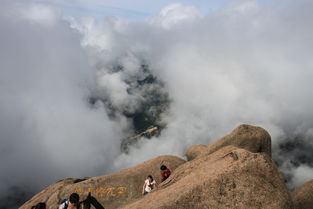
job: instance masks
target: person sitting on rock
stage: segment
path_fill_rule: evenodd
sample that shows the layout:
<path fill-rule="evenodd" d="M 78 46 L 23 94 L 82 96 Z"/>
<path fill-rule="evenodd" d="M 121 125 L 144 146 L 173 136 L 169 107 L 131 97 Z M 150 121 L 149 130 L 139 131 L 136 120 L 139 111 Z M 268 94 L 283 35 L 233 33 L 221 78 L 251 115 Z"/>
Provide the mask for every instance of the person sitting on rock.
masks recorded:
<path fill-rule="evenodd" d="M 143 186 L 142 195 L 145 195 L 151 192 L 152 190 L 152 189 L 156 188 L 157 185 L 156 182 L 150 174 L 145 181 Z"/>
<path fill-rule="evenodd" d="M 171 174 L 171 171 L 164 165 L 163 164 L 160 168 L 161 172 L 162 170 L 161 176 L 162 182 L 166 180 Z"/>
<path fill-rule="evenodd" d="M 80 205 L 79 200 L 79 195 L 76 193 L 72 193 L 69 198 L 70 199 L 66 199 L 60 202 L 62 203 L 59 205 L 59 209 L 79 209 Z"/>

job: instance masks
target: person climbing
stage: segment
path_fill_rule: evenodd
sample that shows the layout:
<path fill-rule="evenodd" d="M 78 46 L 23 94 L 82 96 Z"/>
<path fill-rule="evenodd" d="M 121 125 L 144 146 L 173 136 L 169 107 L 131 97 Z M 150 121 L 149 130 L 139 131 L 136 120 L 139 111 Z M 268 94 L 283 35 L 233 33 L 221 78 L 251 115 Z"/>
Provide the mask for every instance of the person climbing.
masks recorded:
<path fill-rule="evenodd" d="M 149 175 L 145 181 L 143 187 L 142 191 L 142 195 L 145 195 L 151 192 L 152 190 L 153 189 L 157 187 L 156 181 L 155 181 L 151 175 Z"/>
<path fill-rule="evenodd" d="M 160 168 L 161 172 L 162 170 L 161 176 L 162 182 L 166 180 L 171 174 L 171 171 L 164 165 L 163 164 Z"/>
<path fill-rule="evenodd" d="M 100 204 L 102 203 L 99 203 L 97 199 L 91 195 L 91 192 L 89 192 L 87 198 L 83 201 L 81 203 L 83 209 L 90 209 L 92 205 L 93 206 L 94 206 L 95 209 L 106 209 Z"/>
<path fill-rule="evenodd" d="M 31 207 L 31 209 L 46 209 L 46 204 L 42 202 L 41 202 L 36 205 Z"/>
<path fill-rule="evenodd" d="M 80 205 L 79 199 L 79 195 L 76 193 L 72 193 L 69 198 L 70 199 L 66 199 L 62 201 L 61 202 L 59 206 L 59 209 L 79 209 Z"/>

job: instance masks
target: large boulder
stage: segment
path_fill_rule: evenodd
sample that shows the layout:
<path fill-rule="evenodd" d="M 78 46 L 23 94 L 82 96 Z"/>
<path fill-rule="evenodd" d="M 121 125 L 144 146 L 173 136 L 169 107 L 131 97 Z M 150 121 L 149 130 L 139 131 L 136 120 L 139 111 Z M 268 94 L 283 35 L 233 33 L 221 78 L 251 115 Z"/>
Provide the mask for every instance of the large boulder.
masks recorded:
<path fill-rule="evenodd" d="M 55 209 L 59 201 L 68 197 L 71 193 L 76 192 L 79 194 L 82 200 L 86 198 L 89 192 L 107 209 L 116 208 L 120 205 L 130 200 L 135 199 L 140 197 L 144 181 L 148 175 L 152 175 L 157 182 L 161 182 L 160 171 L 160 167 L 163 163 L 173 171 L 179 166 L 186 162 L 184 160 L 174 156 L 160 156 L 131 168 L 126 169 L 112 174 L 90 178 L 82 179 L 66 179 L 55 183 L 36 195 L 30 200 L 20 207 L 20 209 L 28 209 L 40 202 L 46 202 L 48 209 Z"/>
<path fill-rule="evenodd" d="M 56 182 L 45 189 L 39 193 L 35 195 L 32 199 L 27 202 L 21 207 L 19 208 L 28 208 L 28 209 L 40 202 L 47 202 L 51 203 L 53 200 L 57 201 L 57 197 L 56 199 L 55 196 L 57 193 L 59 191 L 64 187 L 68 185 L 72 185 L 77 183 L 83 181 L 87 180 L 88 178 L 79 179 L 77 178 L 68 178 Z"/>
<path fill-rule="evenodd" d="M 295 206 L 295 209 L 312 209 L 313 207 L 313 180 L 311 180 L 293 191 L 291 195 Z"/>
<path fill-rule="evenodd" d="M 208 154 L 209 149 L 207 145 L 199 144 L 197 145 L 195 145 L 188 147 L 185 153 L 186 156 L 188 161 L 195 159 L 195 158 L 209 154 L 209 152 Z"/>
<path fill-rule="evenodd" d="M 237 127 L 229 134 L 217 140 L 208 146 L 204 145 L 197 145 L 189 147 L 186 151 L 186 155 L 188 160 L 192 160 L 199 157 L 210 154 L 226 146 L 231 145 L 248 150 L 252 152 L 264 152 L 271 156 L 271 137 L 268 132 L 264 129 L 260 127 L 248 125 L 243 124 Z"/>
<path fill-rule="evenodd" d="M 153 209 L 213 209 L 217 208 L 222 209 L 226 208 L 239 209 L 253 208 L 272 209 L 292 209 L 293 205 L 290 195 L 281 178 L 274 163 L 267 153 L 254 153 L 247 150 L 238 148 L 234 146 L 225 146 L 210 155 L 206 155 L 197 158 L 182 165 L 174 171 L 172 175 L 164 182 L 156 190 L 140 199 L 131 202 L 118 209 L 142 209 L 146 208 Z"/>

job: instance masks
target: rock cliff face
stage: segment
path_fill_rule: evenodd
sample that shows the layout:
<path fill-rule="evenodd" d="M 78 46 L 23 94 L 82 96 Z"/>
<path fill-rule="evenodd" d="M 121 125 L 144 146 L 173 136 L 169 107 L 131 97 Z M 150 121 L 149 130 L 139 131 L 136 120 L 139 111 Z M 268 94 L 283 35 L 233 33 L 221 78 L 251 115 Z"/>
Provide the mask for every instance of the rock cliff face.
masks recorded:
<path fill-rule="evenodd" d="M 186 209 L 193 208 L 198 209 L 249 208 L 288 209 L 312 208 L 313 198 L 312 181 L 296 190 L 291 195 L 286 186 L 271 157 L 271 137 L 263 128 L 246 125 L 241 125 L 229 134 L 209 145 L 196 145 L 187 149 L 186 154 L 188 161 L 172 156 L 162 156 L 145 162 L 135 167 L 127 169 L 108 175 L 84 179 L 67 179 L 57 182 L 35 196 L 21 207 L 21 209 L 29 208 L 39 202 L 46 202 L 49 208 L 56 208 L 57 202 L 68 197 L 71 192 L 78 192 L 83 200 L 89 192 L 106 208 L 135 209 L 145 208 L 156 209 Z M 162 163 L 172 169 L 172 175 L 149 194 L 142 198 L 141 194 L 142 185 L 147 175 L 153 175 L 157 182 L 161 183 L 159 167 Z"/>
<path fill-rule="evenodd" d="M 295 209 L 312 209 L 313 207 L 313 180 L 311 180 L 293 191 L 292 193 L 292 197 L 295 207 Z"/>
<path fill-rule="evenodd" d="M 264 152 L 271 156 L 271 138 L 268 132 L 264 129 L 260 127 L 253 126 L 247 125 L 240 125 L 229 134 L 217 140 L 213 143 L 208 146 L 202 145 L 198 145 L 192 146 L 187 149 L 186 154 L 189 161 L 195 158 L 210 154 L 216 151 L 225 146 L 230 145 L 245 149 L 252 152 Z"/>
<path fill-rule="evenodd" d="M 232 146 L 226 146 L 210 155 L 203 156 L 192 161 L 188 162 L 176 169 L 172 176 L 167 181 L 160 185 L 159 189 L 144 197 L 138 200 L 128 204 L 120 208 L 127 209 L 144 209 L 148 204 L 150 209 L 186 209 L 195 208 L 199 209 L 208 208 L 220 209 L 225 208 L 248 208 L 289 209 L 293 208 L 290 195 L 279 174 L 274 163 L 266 153 L 254 153 Z"/>
<path fill-rule="evenodd" d="M 75 192 L 80 195 L 81 200 L 84 200 L 87 196 L 89 192 L 107 209 L 116 208 L 120 205 L 128 201 L 141 197 L 142 186 L 144 181 L 148 175 L 152 175 L 157 182 L 161 182 L 160 171 L 160 167 L 163 163 L 173 170 L 187 161 L 174 156 L 161 156 L 145 162 L 137 166 L 127 169 L 108 175 L 101 176 L 85 179 L 68 179 L 62 180 L 53 184 L 46 189 L 36 195 L 30 200 L 20 207 L 22 209 L 28 209 L 40 202 L 46 202 L 48 209 L 56 209 L 57 203 L 64 199 L 68 198 L 71 193 Z"/>

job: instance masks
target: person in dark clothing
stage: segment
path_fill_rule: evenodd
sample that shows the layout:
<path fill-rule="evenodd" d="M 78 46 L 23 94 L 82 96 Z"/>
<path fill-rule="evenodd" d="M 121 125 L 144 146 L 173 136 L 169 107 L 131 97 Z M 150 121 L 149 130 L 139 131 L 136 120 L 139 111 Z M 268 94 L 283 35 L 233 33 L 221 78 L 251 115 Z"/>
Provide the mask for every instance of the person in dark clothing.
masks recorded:
<path fill-rule="evenodd" d="M 90 192 L 89 193 L 86 199 L 87 200 L 82 201 L 81 203 L 83 207 L 83 209 L 90 209 L 92 204 L 93 207 L 94 206 L 95 209 L 105 209 L 98 201 L 95 197 L 92 196 Z"/>
<path fill-rule="evenodd" d="M 76 193 L 72 193 L 69 198 L 70 199 L 67 199 L 63 200 L 59 206 L 59 209 L 78 209 L 80 208 L 79 195 Z"/>
<path fill-rule="evenodd" d="M 31 207 L 31 209 L 46 209 L 46 204 L 42 202 L 41 202 L 36 205 Z"/>
<path fill-rule="evenodd" d="M 76 193 L 72 193 L 68 199 L 63 200 L 59 206 L 59 209 L 90 209 L 92 205 L 96 209 L 104 209 L 104 207 L 99 203 L 97 199 L 91 195 L 91 193 L 90 191 L 86 199 L 82 201 L 79 201 L 79 195 Z"/>
<path fill-rule="evenodd" d="M 164 165 L 163 164 L 160 168 L 161 172 L 162 170 L 161 176 L 162 182 L 166 180 L 171 174 L 171 171 Z"/>

